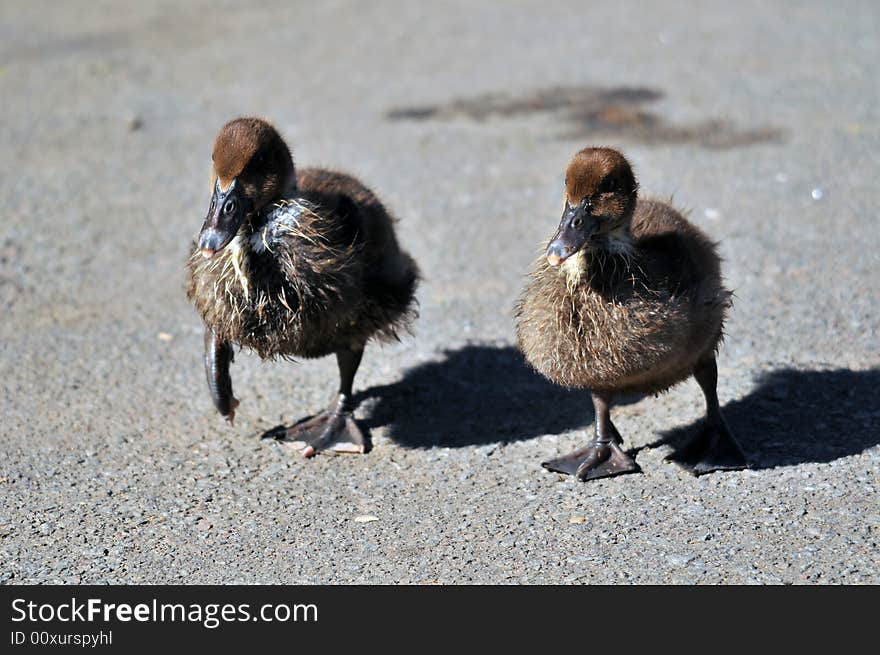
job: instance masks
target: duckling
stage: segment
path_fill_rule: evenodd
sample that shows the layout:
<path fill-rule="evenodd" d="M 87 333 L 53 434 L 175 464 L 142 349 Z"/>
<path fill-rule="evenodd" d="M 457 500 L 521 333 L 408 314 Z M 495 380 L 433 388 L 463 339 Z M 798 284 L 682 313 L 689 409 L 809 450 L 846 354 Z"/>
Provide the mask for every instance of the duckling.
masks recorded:
<path fill-rule="evenodd" d="M 717 470 L 745 468 L 747 464 L 743 451 L 727 426 L 718 401 L 716 353 L 722 338 L 723 324 L 732 294 L 723 287 L 716 245 L 668 203 L 638 199 L 638 186 L 630 164 L 622 154 L 610 148 L 592 147 L 579 151 L 568 165 L 565 178 L 563 215 L 557 230 L 531 272 L 530 279 L 515 308 L 518 346 L 531 366 L 548 379 L 562 386 L 591 389 L 595 416 L 595 436 L 587 446 L 568 455 L 543 463 L 545 468 L 587 480 L 640 471 L 637 463 L 619 447 L 623 440 L 609 417 L 613 396 L 625 392 L 658 393 L 693 375 L 705 395 L 707 411 L 704 429 L 682 455 L 697 475 Z"/>
<path fill-rule="evenodd" d="M 289 147 L 274 127 L 262 119 L 244 117 L 230 121 L 219 132 L 213 146 L 212 193 L 209 209 L 188 261 L 187 295 L 201 316 L 205 327 L 205 370 L 215 409 L 232 425 L 238 402 L 234 395 L 229 371 L 235 345 L 249 349 L 264 359 L 318 358 L 335 353 L 340 377 L 338 393 L 325 412 L 270 435 L 297 444 L 308 458 L 320 451 L 363 453 L 368 445 L 353 416 L 353 382 L 368 340 L 397 340 L 401 331 L 408 331 L 417 314 L 415 292 L 420 275 L 415 261 L 397 244 L 392 217 L 374 193 L 355 178 L 339 172 L 316 168 L 296 169 Z"/>

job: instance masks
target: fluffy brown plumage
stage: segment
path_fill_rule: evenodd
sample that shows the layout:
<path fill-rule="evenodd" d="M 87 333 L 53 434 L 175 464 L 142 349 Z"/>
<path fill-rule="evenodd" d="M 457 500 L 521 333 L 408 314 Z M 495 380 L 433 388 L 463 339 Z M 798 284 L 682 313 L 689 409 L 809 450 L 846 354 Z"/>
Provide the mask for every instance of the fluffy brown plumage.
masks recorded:
<path fill-rule="evenodd" d="M 566 172 L 565 209 L 558 231 L 546 247 L 546 255 L 536 262 L 516 308 L 517 342 L 528 363 L 551 381 L 567 387 L 589 388 L 593 393 L 597 422 L 597 438 L 588 448 L 545 465 L 586 479 L 639 470 L 633 461 L 619 449 L 620 437 L 610 420 L 609 407 L 614 394 L 622 392 L 660 392 L 694 374 L 706 393 L 711 433 L 705 439 L 724 440 L 728 447 L 722 460 L 702 464 L 717 468 L 740 468 L 741 452 L 721 419 L 715 394 L 715 352 L 721 340 L 725 314 L 730 305 L 731 293 L 723 287 L 716 245 L 669 204 L 653 200 L 638 200 L 636 180 L 625 157 L 609 148 L 587 148 L 576 154 Z"/>
<path fill-rule="evenodd" d="M 265 215 L 243 224 L 231 245 L 212 258 L 204 258 L 194 242 L 188 265 L 189 273 L 187 295 L 218 338 L 251 349 L 263 358 L 322 357 L 344 347 L 363 347 L 370 338 L 384 341 L 397 338 L 400 330 L 409 330 L 415 315 L 414 293 L 419 273 L 413 259 L 398 247 L 389 215 L 373 193 L 349 175 L 318 169 L 304 169 L 296 174 L 296 186 L 270 205 Z"/>
<path fill-rule="evenodd" d="M 213 159 L 213 198 L 202 230 L 192 245 L 188 266 L 187 297 L 193 302 L 206 326 L 206 372 L 216 408 L 231 421 L 238 402 L 232 397 L 229 369 L 233 344 L 248 348 L 264 358 L 311 358 L 336 353 L 340 365 L 341 385 L 337 404 L 312 422 L 306 453 L 331 448 L 364 452 L 363 437 L 351 418 L 351 385 L 367 341 L 396 339 L 401 331 L 409 330 L 416 313 L 415 290 L 420 276 L 414 260 L 399 247 L 394 230 L 395 221 L 372 191 L 350 175 L 317 168 L 296 171 L 288 146 L 272 126 L 261 119 L 240 118 L 225 125 L 215 140 Z"/>
<path fill-rule="evenodd" d="M 643 199 L 637 203 L 631 222 L 631 246 L 619 253 L 596 250 L 584 253 L 569 265 L 551 266 L 543 255 L 534 265 L 530 281 L 516 309 L 518 345 L 532 367 L 559 385 L 600 390 L 650 392 L 662 391 L 691 375 L 697 361 L 718 346 L 730 294 L 722 285 L 719 262 L 713 243 L 669 204 Z"/>

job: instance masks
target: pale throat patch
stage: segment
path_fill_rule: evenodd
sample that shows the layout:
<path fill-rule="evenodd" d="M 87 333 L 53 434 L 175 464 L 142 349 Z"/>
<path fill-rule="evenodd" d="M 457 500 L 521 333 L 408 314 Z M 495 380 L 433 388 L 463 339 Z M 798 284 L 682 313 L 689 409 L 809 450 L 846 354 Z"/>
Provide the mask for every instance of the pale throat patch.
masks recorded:
<path fill-rule="evenodd" d="M 246 273 L 244 270 L 245 264 L 243 249 L 243 240 L 240 234 L 236 235 L 227 247 L 227 249 L 236 277 L 240 283 L 246 300 L 249 300 L 249 285 Z"/>
<path fill-rule="evenodd" d="M 581 281 L 586 272 L 588 261 L 587 261 L 589 249 L 585 247 L 564 261 L 560 268 L 566 279 L 568 289 L 574 289 Z M 609 233 L 604 239 L 603 248 L 612 254 L 631 255 L 635 249 L 628 226 L 624 225 Z"/>
<path fill-rule="evenodd" d="M 586 251 L 582 249 L 562 262 L 561 269 L 566 278 L 567 287 L 572 288 L 578 285 L 585 272 L 586 266 Z"/>

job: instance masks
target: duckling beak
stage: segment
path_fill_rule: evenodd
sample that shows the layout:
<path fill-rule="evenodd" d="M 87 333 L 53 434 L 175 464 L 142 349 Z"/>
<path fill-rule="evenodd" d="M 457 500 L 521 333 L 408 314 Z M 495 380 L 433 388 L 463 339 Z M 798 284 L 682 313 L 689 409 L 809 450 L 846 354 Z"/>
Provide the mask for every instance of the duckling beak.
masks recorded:
<path fill-rule="evenodd" d="M 547 261 L 553 266 L 559 266 L 567 259 L 582 249 L 599 230 L 599 221 L 592 214 L 588 208 L 581 205 L 572 209 L 567 206 L 557 231 L 547 248 L 546 255 Z"/>
<path fill-rule="evenodd" d="M 246 209 L 244 199 L 236 188 L 235 179 L 226 190 L 222 190 L 218 179 L 215 187 L 210 206 L 198 238 L 198 246 L 203 256 L 207 258 L 212 257 L 228 245 L 235 236 L 246 215 Z"/>

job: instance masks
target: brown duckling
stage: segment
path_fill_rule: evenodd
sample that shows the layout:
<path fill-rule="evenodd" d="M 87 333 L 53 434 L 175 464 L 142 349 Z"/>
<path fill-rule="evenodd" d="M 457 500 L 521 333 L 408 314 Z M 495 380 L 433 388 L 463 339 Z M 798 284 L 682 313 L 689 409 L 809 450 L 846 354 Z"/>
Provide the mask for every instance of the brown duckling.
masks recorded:
<path fill-rule="evenodd" d="M 721 340 L 725 315 L 732 294 L 723 287 L 716 245 L 668 203 L 637 199 L 638 185 L 628 161 L 619 152 L 608 148 L 586 148 L 575 155 L 566 170 L 563 217 L 542 258 L 536 263 L 516 310 L 518 345 L 532 367 L 558 385 L 591 389 L 596 421 L 594 438 L 587 446 L 568 455 L 542 464 L 548 469 L 578 476 L 582 481 L 640 470 L 636 462 L 619 447 L 623 441 L 610 419 L 610 405 L 615 394 L 627 392 L 658 393 L 693 375 L 701 387 L 708 407 L 704 429 L 684 453 L 695 474 L 747 467 L 743 452 L 724 421 L 716 394 L 717 372 L 715 354 Z"/>
<path fill-rule="evenodd" d="M 187 293 L 205 323 L 205 367 L 212 399 L 218 411 L 232 424 L 238 402 L 233 396 L 229 370 L 234 344 L 252 350 L 265 359 L 336 355 L 340 376 L 339 393 L 326 411 L 272 436 L 299 444 L 307 457 L 324 450 L 363 453 L 366 439 L 353 419 L 352 385 L 367 341 L 397 339 L 399 331 L 408 329 L 416 315 L 414 294 L 420 274 L 413 259 L 398 246 L 391 216 L 373 192 L 350 175 L 317 168 L 296 170 L 289 148 L 274 127 L 258 118 L 238 118 L 224 125 L 216 138 L 213 151 L 212 197 L 210 207 L 189 259 Z"/>

